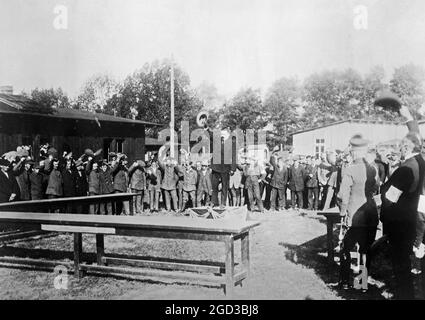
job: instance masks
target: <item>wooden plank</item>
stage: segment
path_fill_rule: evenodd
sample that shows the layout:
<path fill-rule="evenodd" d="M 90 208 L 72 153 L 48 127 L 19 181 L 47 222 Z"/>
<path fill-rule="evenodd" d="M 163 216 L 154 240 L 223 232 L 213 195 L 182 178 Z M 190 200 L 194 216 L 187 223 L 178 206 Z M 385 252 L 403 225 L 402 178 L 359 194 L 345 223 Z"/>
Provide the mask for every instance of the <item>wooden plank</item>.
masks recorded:
<path fill-rule="evenodd" d="M 334 250 L 333 231 L 333 226 L 334 224 L 332 220 L 328 219 L 327 220 L 327 243 L 328 259 L 328 263 L 329 265 L 333 265 L 334 261 Z"/>
<path fill-rule="evenodd" d="M 228 296 L 232 296 L 234 291 L 234 282 L 235 284 L 234 277 L 234 242 L 233 237 L 230 236 L 226 238 L 225 245 L 225 280 L 226 278 L 225 287 L 225 294 Z"/>
<path fill-rule="evenodd" d="M 133 228 L 131 229 L 117 229 L 116 235 L 126 236 L 147 237 L 169 239 L 181 239 L 188 240 L 211 241 L 223 241 L 227 235 L 219 234 L 214 234 L 199 232 L 188 231 L 184 232 L 182 231 L 176 232 L 165 230 L 154 230 L 144 229 L 142 230 Z"/>
<path fill-rule="evenodd" d="M 31 212 L 15 212 L 5 211 L 0 213 L 0 221 L 7 222 L 22 223 L 26 224 L 33 223 L 69 225 L 103 227 L 115 227 L 118 233 L 118 228 L 128 228 L 154 230 L 165 230 L 174 231 L 215 233 L 236 235 L 249 230 L 259 225 L 260 221 L 232 221 L 221 219 L 195 219 L 188 217 L 139 216 L 120 216 L 98 215 L 76 214 L 54 214 Z"/>
<path fill-rule="evenodd" d="M 139 259 L 127 259 L 111 257 L 104 257 L 103 260 L 104 264 L 123 265 L 142 267 L 161 269 L 168 270 L 173 270 L 194 272 L 215 273 L 224 273 L 224 266 L 209 265 L 205 265 L 189 263 L 172 262 L 164 261 L 153 260 Z"/>
<path fill-rule="evenodd" d="M 81 276 L 81 274 L 80 265 L 82 253 L 82 234 L 80 233 L 74 233 L 74 275 L 78 280 Z"/>
<path fill-rule="evenodd" d="M 104 264 L 103 260 L 104 252 L 104 235 L 102 234 L 96 234 L 96 247 L 97 263 L 98 265 L 102 265 Z"/>
<path fill-rule="evenodd" d="M 98 272 L 103 274 L 116 275 L 130 275 L 146 277 L 171 278 L 174 282 L 179 280 L 182 281 L 193 280 L 217 284 L 223 284 L 223 277 L 196 273 L 180 272 L 160 270 L 143 269 L 137 268 L 132 268 L 104 266 L 81 264 L 79 269 L 89 272 Z"/>
<path fill-rule="evenodd" d="M 0 240 L 1 242 L 14 240 L 19 239 L 24 239 L 26 238 L 35 236 L 45 234 L 45 232 L 37 230 L 32 230 L 28 231 L 23 231 L 13 232 L 9 232 L 6 234 L 0 234 Z"/>
<path fill-rule="evenodd" d="M 115 228 L 96 227 L 80 226 L 57 225 L 48 225 L 42 224 L 41 226 L 41 230 L 50 231 L 62 232 L 79 233 L 101 234 L 116 234 L 116 232 Z"/>
<path fill-rule="evenodd" d="M 69 269 L 73 269 L 74 265 L 73 262 L 58 261 L 46 260 L 34 259 L 30 258 L 8 257 L 0 257 L 0 263 L 8 264 L 12 264 L 18 266 L 26 266 L 34 268 L 46 268 L 50 270 L 52 270 L 59 265 L 61 265 L 65 266 Z"/>
<path fill-rule="evenodd" d="M 247 272 L 248 276 L 250 272 L 250 265 L 249 246 L 249 232 L 245 232 L 241 238 L 241 258 L 242 262 L 243 270 Z"/>
<path fill-rule="evenodd" d="M 140 193 L 120 193 L 116 194 L 110 194 L 89 196 L 61 198 L 49 199 L 35 200 L 21 201 L 2 203 L 0 205 L 0 210 L 7 209 L 5 208 L 22 207 L 44 206 L 55 205 L 59 206 L 62 205 L 66 205 L 72 203 L 79 203 L 77 204 L 86 203 L 102 203 L 115 200 L 127 201 Z"/>

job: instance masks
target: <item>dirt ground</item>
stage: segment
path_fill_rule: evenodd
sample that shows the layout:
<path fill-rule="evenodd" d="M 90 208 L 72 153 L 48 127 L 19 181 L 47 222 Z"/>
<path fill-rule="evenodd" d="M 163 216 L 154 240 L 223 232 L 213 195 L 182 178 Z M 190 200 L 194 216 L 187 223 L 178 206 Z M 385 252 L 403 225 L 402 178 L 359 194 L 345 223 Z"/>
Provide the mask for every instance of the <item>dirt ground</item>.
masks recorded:
<path fill-rule="evenodd" d="M 338 281 L 337 266 L 330 268 L 326 260 L 326 227 L 324 219 L 313 212 L 301 212 L 289 210 L 284 212 L 270 212 L 263 214 L 251 214 L 250 219 L 261 220 L 261 225 L 252 233 L 251 244 L 251 273 L 249 281 L 244 281 L 243 286 L 237 286 L 233 298 L 239 299 L 387 299 L 391 297 L 391 272 L 385 250 L 377 258 L 372 265 L 372 276 L 368 292 L 364 293 L 354 289 L 346 291 L 340 290 L 333 286 Z M 158 279 L 154 280 L 138 278 L 134 279 L 88 275 L 78 281 L 70 274 L 67 289 L 56 289 L 54 283 L 57 273 L 47 271 L 18 269 L 7 267 L 0 267 L 0 299 L 226 299 L 222 289 L 193 282 L 176 282 Z M 106 253 L 136 254 L 144 256 L 167 257 L 205 261 L 222 261 L 224 249 L 221 243 L 124 237 L 105 237 Z M 63 234 L 52 237 L 41 237 L 30 241 L 11 243 L 0 248 L 0 255 L 13 255 L 36 258 L 54 258 L 60 261 L 72 261 L 72 235 Z M 84 235 L 83 241 L 87 259 L 92 259 L 95 251 L 95 240 L 93 235 Z M 239 253 L 240 247 L 237 241 L 235 251 Z"/>

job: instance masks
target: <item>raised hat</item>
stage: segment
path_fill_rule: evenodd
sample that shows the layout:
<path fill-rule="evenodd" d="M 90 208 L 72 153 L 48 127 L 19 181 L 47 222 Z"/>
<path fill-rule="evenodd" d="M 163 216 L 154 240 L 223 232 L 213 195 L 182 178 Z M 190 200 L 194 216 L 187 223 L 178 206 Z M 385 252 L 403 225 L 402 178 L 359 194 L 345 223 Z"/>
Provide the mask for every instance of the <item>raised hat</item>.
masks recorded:
<path fill-rule="evenodd" d="M 400 99 L 394 92 L 387 90 L 383 90 L 379 92 L 377 97 L 374 102 L 375 105 L 393 111 L 398 112 L 402 104 L 401 100 Z"/>

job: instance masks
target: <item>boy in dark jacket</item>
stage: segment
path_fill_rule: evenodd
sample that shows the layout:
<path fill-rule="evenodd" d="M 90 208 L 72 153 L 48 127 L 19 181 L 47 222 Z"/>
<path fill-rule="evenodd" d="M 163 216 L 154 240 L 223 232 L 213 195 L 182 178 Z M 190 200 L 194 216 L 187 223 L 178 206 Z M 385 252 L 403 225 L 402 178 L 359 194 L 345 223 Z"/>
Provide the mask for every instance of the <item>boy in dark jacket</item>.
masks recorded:
<path fill-rule="evenodd" d="M 33 170 L 29 176 L 30 186 L 31 200 L 39 200 L 43 199 L 44 192 L 43 187 L 43 183 L 46 178 L 46 176 L 41 172 L 40 171 L 41 167 L 40 164 L 36 164 Z"/>

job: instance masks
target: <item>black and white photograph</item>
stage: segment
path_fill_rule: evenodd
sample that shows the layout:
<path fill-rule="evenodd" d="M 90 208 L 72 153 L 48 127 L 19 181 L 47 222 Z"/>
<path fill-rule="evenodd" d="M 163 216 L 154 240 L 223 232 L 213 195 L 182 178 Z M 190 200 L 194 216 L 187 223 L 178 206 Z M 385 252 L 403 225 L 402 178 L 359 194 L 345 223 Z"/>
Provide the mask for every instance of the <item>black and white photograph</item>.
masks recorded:
<path fill-rule="evenodd" d="M 0 300 L 161 300 L 161 319 L 169 316 L 262 318 L 262 300 L 425 300 L 425 1 L 419 0 L 0 0 Z M 189 303 L 194 300 L 207 302 L 208 309 Z"/>

